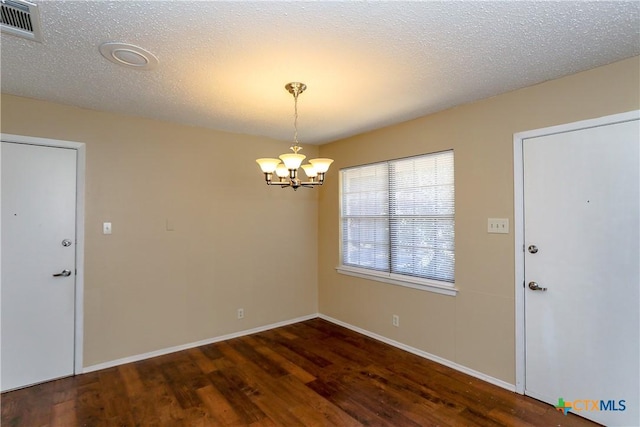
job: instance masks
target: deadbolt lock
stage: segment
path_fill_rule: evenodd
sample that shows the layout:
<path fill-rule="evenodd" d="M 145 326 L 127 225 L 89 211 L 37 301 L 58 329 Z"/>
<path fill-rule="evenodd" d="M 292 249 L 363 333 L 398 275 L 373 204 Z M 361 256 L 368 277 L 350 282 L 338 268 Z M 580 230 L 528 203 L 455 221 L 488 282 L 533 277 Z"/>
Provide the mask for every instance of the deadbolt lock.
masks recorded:
<path fill-rule="evenodd" d="M 533 281 L 528 284 L 529 289 L 536 291 L 547 291 L 547 288 L 543 287 L 541 287 L 535 282 Z"/>

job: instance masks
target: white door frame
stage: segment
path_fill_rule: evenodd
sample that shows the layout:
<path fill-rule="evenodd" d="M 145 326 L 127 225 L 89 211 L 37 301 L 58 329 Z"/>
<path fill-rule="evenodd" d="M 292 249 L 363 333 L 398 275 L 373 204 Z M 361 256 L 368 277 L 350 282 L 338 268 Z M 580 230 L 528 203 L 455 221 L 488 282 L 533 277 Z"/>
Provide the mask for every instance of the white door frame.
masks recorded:
<path fill-rule="evenodd" d="M 515 356 L 516 380 L 515 389 L 517 393 L 524 394 L 525 390 L 525 356 L 525 293 L 524 284 L 525 280 L 524 261 L 525 252 L 524 231 L 524 191 L 523 144 L 526 139 L 590 128 L 640 119 L 640 110 L 623 113 L 545 128 L 521 132 L 514 134 L 514 194 L 515 270 L 515 315 L 516 349 Z"/>
<path fill-rule="evenodd" d="M 77 173 L 76 190 L 76 249 L 75 306 L 74 374 L 80 374 L 83 370 L 83 340 L 84 274 L 84 224 L 85 214 L 84 210 L 85 192 L 85 178 L 86 148 L 84 143 L 77 142 L 8 134 L 1 133 L 0 137 L 3 142 L 72 149 L 76 150 L 77 154 L 76 175 Z M 0 233 L 1 231 L 1 219 L 0 221 Z"/>

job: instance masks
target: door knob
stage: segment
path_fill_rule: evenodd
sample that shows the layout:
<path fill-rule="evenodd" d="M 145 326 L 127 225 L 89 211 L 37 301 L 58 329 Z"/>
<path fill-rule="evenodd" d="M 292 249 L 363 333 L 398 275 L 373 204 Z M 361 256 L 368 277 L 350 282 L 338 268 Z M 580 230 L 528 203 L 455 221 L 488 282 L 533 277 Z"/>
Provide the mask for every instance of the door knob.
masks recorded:
<path fill-rule="evenodd" d="M 535 282 L 533 281 L 528 284 L 529 289 L 534 290 L 547 291 L 547 288 L 542 287 L 538 286 L 539 285 Z"/>
<path fill-rule="evenodd" d="M 63 271 L 59 273 L 53 274 L 53 277 L 58 277 L 62 276 L 63 277 L 67 277 L 71 275 L 71 271 L 67 269 L 64 269 Z"/>
<path fill-rule="evenodd" d="M 538 249 L 536 245 L 530 245 L 528 248 L 529 253 L 534 254 L 536 254 L 538 251 Z"/>

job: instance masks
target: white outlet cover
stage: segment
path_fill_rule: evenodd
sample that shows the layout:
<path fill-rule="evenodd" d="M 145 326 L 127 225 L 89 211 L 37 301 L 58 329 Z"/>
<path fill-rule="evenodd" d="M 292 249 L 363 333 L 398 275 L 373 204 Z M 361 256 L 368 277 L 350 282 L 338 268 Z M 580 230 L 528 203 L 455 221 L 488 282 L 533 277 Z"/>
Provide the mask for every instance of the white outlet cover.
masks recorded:
<path fill-rule="evenodd" d="M 108 235 L 112 234 L 112 226 L 111 222 L 104 222 L 103 225 L 103 233 L 104 235 Z"/>

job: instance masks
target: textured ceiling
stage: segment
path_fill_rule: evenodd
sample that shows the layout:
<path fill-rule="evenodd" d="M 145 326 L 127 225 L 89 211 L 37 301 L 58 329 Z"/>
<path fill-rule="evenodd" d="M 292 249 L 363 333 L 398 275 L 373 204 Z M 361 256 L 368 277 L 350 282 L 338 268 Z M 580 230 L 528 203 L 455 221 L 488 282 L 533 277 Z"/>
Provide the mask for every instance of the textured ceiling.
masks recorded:
<path fill-rule="evenodd" d="M 299 136 L 301 143 L 319 144 L 410 119 L 640 54 L 640 1 L 557 1 L 337 2 L 83 1 L 33 1 L 40 6 L 44 42 L 33 42 L 3 33 L 1 41 L 1 88 L 6 93 L 94 109 L 122 113 L 247 134 L 259 135 L 289 141 L 293 134 L 293 98 L 283 87 L 289 81 L 303 81 L 309 87 L 299 100 Z M 143 47 L 159 57 L 157 68 L 147 71 L 122 67 L 103 59 L 97 48 L 104 42 L 125 42 Z"/>

